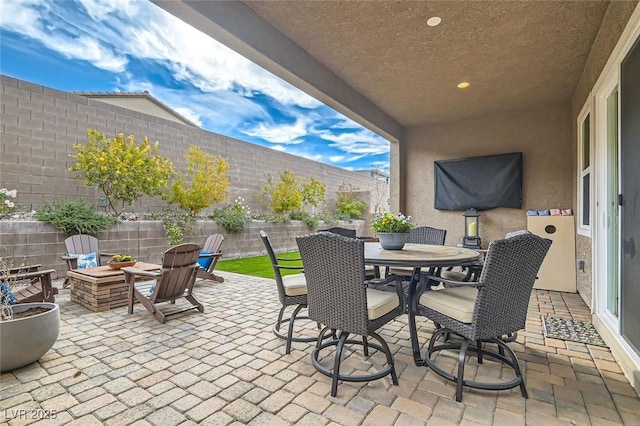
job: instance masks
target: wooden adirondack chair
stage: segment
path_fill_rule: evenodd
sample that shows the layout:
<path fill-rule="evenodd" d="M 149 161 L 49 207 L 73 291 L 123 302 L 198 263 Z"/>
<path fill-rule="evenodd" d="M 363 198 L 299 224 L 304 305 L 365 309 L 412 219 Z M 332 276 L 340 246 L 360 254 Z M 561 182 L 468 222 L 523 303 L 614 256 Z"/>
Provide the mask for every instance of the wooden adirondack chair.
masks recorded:
<path fill-rule="evenodd" d="M 213 272 L 218 261 L 222 253 L 221 248 L 224 238 L 222 234 L 213 234 L 208 237 L 203 246 L 198 261 L 201 267 L 201 268 L 197 273 L 197 278 L 209 279 L 220 283 L 224 282 L 224 278 L 218 275 Z"/>
<path fill-rule="evenodd" d="M 201 267 L 197 262 L 200 251 L 200 246 L 193 244 L 183 244 L 172 247 L 163 253 L 162 269 L 155 271 L 144 271 L 131 266 L 122 269 L 125 275 L 125 280 L 129 285 L 128 308 L 129 315 L 133 313 L 134 298 L 140 302 L 160 323 L 164 323 L 168 316 L 194 309 L 204 312 L 204 307 L 195 297 L 192 292 L 197 272 Z M 192 306 L 162 312 L 157 305 L 163 302 L 174 302 L 180 298 L 185 298 Z M 145 281 L 135 281 L 140 278 L 149 280 Z"/>
<path fill-rule="evenodd" d="M 55 269 L 44 270 L 40 270 L 40 264 L 26 266 L 13 268 L 8 271 L 11 281 L 16 282 L 28 282 L 23 286 L 13 290 L 13 295 L 15 299 L 16 303 L 41 302 L 55 302 L 55 295 L 58 294 L 58 289 L 53 287 L 51 274 L 55 273 Z"/>
<path fill-rule="evenodd" d="M 78 259 L 75 255 L 86 255 L 92 253 L 96 253 L 96 258 L 97 266 L 101 266 L 101 257 L 111 257 L 113 253 L 101 253 L 99 249 L 99 244 L 97 238 L 91 235 L 79 234 L 68 237 L 65 240 L 66 254 L 61 258 L 66 261 L 67 271 L 78 268 Z M 69 285 L 69 281 L 67 277 L 62 286 L 66 289 Z"/>

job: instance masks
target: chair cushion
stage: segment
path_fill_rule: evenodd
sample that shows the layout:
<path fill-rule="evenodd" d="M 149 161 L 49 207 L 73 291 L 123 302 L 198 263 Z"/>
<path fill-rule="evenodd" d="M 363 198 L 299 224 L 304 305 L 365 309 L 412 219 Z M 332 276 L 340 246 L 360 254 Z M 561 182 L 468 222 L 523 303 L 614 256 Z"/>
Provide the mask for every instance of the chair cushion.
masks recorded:
<path fill-rule="evenodd" d="M 97 253 L 94 252 L 86 254 L 69 254 L 69 257 L 74 257 L 78 259 L 78 264 L 77 262 L 78 269 L 90 268 L 98 266 L 97 259 Z"/>
<path fill-rule="evenodd" d="M 301 273 L 297 274 L 287 275 L 282 277 L 285 295 L 292 296 L 307 295 L 307 288 L 306 277 Z"/>
<path fill-rule="evenodd" d="M 424 292 L 420 298 L 419 303 L 428 308 L 432 309 L 452 318 L 464 323 L 471 323 L 478 291 L 476 287 L 453 287 L 437 290 Z"/>
<path fill-rule="evenodd" d="M 202 269 L 206 271 L 209 267 L 213 261 L 213 257 L 200 257 L 197 259 L 197 263 L 201 266 Z M 213 254 L 212 252 L 204 251 L 199 252 L 203 255 L 206 255 Z"/>
<path fill-rule="evenodd" d="M 383 316 L 399 306 L 399 299 L 396 293 L 395 293 L 368 288 L 366 290 L 368 316 L 369 320 L 374 320 Z"/>

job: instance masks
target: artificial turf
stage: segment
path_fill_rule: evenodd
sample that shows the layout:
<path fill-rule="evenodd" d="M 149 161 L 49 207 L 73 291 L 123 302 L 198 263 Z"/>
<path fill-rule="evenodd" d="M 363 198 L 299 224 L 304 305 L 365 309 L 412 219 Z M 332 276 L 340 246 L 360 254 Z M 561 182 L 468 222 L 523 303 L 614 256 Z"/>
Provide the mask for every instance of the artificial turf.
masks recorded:
<path fill-rule="evenodd" d="M 233 259 L 228 259 L 220 260 L 216 265 L 215 270 L 225 271 L 248 275 L 274 279 L 274 272 L 268 255 L 256 256 Z M 277 254 L 277 258 L 291 258 L 295 259 L 300 257 L 299 252 L 290 252 Z M 302 262 L 298 260 L 296 261 L 288 261 L 280 262 L 281 265 L 292 266 L 302 266 Z M 300 270 L 293 270 L 281 269 L 281 274 L 286 275 L 300 273 Z"/>

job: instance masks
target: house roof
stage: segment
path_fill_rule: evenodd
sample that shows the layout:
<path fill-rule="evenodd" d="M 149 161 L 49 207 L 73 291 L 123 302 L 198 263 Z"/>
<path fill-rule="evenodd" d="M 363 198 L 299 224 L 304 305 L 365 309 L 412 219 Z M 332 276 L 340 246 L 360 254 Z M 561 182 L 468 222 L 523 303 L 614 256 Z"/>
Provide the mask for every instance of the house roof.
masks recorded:
<path fill-rule="evenodd" d="M 151 110 L 144 108 L 139 108 L 139 105 L 128 102 L 127 99 L 143 99 L 149 102 L 175 118 L 178 121 L 190 126 L 199 127 L 199 126 L 163 103 L 159 100 L 151 95 L 148 91 L 134 92 L 115 92 L 93 91 L 75 91 L 74 94 L 95 99 L 115 99 L 124 100 L 125 103 L 119 102 L 117 104 L 123 107 L 152 115 L 157 115 Z"/>
<path fill-rule="evenodd" d="M 378 123 L 384 133 L 397 137 L 407 128 L 538 106 L 570 102 L 581 78 L 586 61 L 610 5 L 610 1 L 389 1 L 281 1 L 205 2 L 190 0 L 171 2 L 151 1 L 333 107 L 362 123 Z M 618 8 L 636 8 L 637 2 L 615 2 Z M 428 26 L 428 19 L 438 16 L 442 22 L 436 27 Z M 464 81 L 471 83 L 467 89 L 458 89 L 455 85 Z"/>

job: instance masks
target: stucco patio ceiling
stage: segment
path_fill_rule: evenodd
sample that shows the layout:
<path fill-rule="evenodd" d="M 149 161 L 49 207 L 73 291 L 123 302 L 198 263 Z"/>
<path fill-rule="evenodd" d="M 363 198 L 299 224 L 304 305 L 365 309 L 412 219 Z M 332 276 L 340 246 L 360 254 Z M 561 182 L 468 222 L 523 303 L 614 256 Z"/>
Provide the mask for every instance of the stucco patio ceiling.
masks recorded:
<path fill-rule="evenodd" d="M 569 102 L 573 94 L 609 3 L 605 1 L 256 1 L 236 2 L 158 1 L 157 4 L 343 112 L 345 105 L 370 122 L 390 122 L 381 125 L 388 133 L 398 136 L 397 126 L 404 128 L 524 108 L 535 105 Z M 443 19 L 439 26 L 427 26 L 427 20 L 435 15 Z M 460 90 L 455 86 L 462 81 L 469 81 L 470 88 Z M 378 112 L 365 112 L 368 100 Z M 323 70 L 312 70 L 314 64 Z"/>

